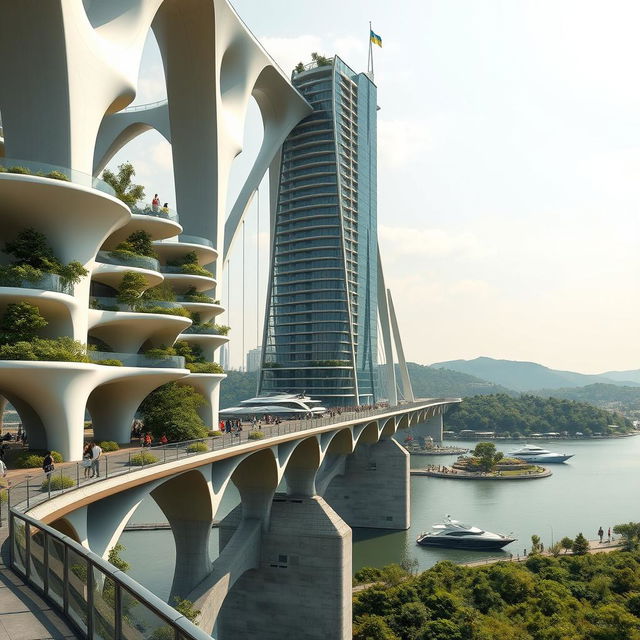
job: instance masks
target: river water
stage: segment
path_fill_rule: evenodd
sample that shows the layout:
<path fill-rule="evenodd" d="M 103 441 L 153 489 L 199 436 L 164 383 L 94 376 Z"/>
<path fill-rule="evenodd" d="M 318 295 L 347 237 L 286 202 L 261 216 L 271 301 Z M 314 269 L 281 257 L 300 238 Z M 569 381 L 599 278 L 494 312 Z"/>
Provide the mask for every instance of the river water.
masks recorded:
<path fill-rule="evenodd" d="M 353 532 L 353 571 L 365 566 L 382 566 L 408 558 L 416 559 L 421 571 L 441 560 L 466 561 L 497 556 L 500 552 L 485 553 L 420 547 L 414 542 L 417 536 L 447 515 L 496 533 L 513 533 L 518 540 L 505 548 L 502 554 L 522 554 L 524 549 L 530 550 L 532 533 L 539 535 L 545 547 L 565 536 L 575 537 L 578 532 L 593 540 L 600 525 L 606 530 L 616 524 L 640 519 L 637 504 L 640 479 L 640 436 L 619 439 L 568 441 L 535 441 L 539 445 L 554 451 L 575 454 L 566 464 L 548 465 L 553 472 L 552 477 L 532 480 L 488 481 L 456 480 L 415 476 L 411 478 L 411 502 L 412 524 L 410 530 L 385 533 L 378 530 L 358 529 Z M 175 557 L 173 540 L 170 530 L 125 532 L 120 539 L 126 548 L 122 555 L 131 564 L 130 575 L 159 596 L 166 599 L 170 588 Z M 148 499 L 137 511 L 131 522 L 159 522 L 166 521 L 152 499 Z M 430 464 L 450 464 L 456 457 L 411 456 L 411 468 L 420 468 Z M 232 485 L 225 495 L 216 519 L 221 519 L 239 500 Z M 507 452 L 520 447 L 521 443 L 496 443 L 498 449 Z M 217 556 L 218 536 L 214 528 L 211 538 L 212 558 Z M 452 445 L 472 448 L 476 443 L 457 441 Z"/>

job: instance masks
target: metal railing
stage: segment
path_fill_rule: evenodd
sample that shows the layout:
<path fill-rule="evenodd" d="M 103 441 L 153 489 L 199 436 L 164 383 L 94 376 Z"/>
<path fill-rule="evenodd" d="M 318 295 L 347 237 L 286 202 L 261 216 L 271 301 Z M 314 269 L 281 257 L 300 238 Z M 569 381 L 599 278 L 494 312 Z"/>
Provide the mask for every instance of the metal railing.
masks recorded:
<path fill-rule="evenodd" d="M 72 296 L 74 295 L 74 287 L 73 283 L 64 280 L 61 276 L 51 273 L 44 273 L 38 280 L 27 280 L 15 277 L 10 273 L 5 273 L 0 276 L 0 287 L 14 287 L 49 291 L 66 294 Z"/>
<path fill-rule="evenodd" d="M 213 242 L 207 238 L 198 236 L 183 234 L 171 238 L 163 239 L 154 241 L 154 245 L 171 244 L 185 243 L 208 247 L 214 249 Z"/>
<path fill-rule="evenodd" d="M 185 369 L 185 360 L 183 356 L 168 355 L 161 357 L 157 357 L 153 355 L 124 353 L 94 351 L 90 351 L 88 355 L 94 362 L 98 362 L 106 360 L 117 360 L 121 362 L 123 366 L 132 367 L 170 368 Z"/>
<path fill-rule="evenodd" d="M 128 267 L 133 267 L 142 268 L 154 271 L 159 271 L 159 263 L 157 259 L 151 257 L 140 255 L 128 255 L 124 253 L 115 250 L 111 251 L 98 251 L 96 258 L 97 262 L 104 264 Z"/>
<path fill-rule="evenodd" d="M 12 568 L 22 576 L 29 585 L 46 598 L 70 621 L 82 637 L 89 639 L 107 639 L 155 638 L 166 640 L 212 640 L 210 636 L 166 603 L 105 560 L 58 531 L 26 515 L 12 512 L 10 523 Z"/>
<path fill-rule="evenodd" d="M 56 165 L 28 160 L 0 157 L 0 172 L 6 173 L 35 176 L 58 180 L 62 182 L 69 182 L 101 191 L 115 197 L 115 192 L 113 188 L 103 180 L 73 169 Z"/>
<path fill-rule="evenodd" d="M 137 112 L 147 110 L 161 106 L 167 104 L 167 98 L 153 102 L 137 105 L 126 107 L 123 111 L 124 113 L 133 112 Z"/>
<path fill-rule="evenodd" d="M 6 514 L 9 518 L 10 556 L 11 566 L 34 588 L 60 609 L 85 638 L 130 638 L 139 633 L 145 638 L 211 640 L 209 636 L 134 580 L 76 542 L 26 514 L 32 508 L 70 491 L 147 468 L 234 447 L 264 438 L 264 445 L 268 447 L 270 438 L 350 422 L 362 422 L 372 418 L 391 416 L 443 402 L 460 402 L 459 398 L 438 398 L 406 403 L 394 408 L 385 407 L 346 412 L 334 416 L 318 417 L 257 426 L 262 436 L 253 436 L 254 431 L 245 430 L 191 441 L 144 448 L 137 448 L 102 456 L 86 467 L 80 462 L 60 465 L 50 474 L 37 472 L 0 490 L 0 527 Z M 98 473 L 96 478 L 89 477 L 92 472 Z"/>
<path fill-rule="evenodd" d="M 132 214 L 151 216 L 169 220 L 173 222 L 179 223 L 179 217 L 177 212 L 167 207 L 161 207 L 148 204 L 141 207 L 134 205 L 129 207 Z"/>
<path fill-rule="evenodd" d="M 161 308 L 170 309 L 183 308 L 183 303 L 175 301 L 147 300 L 141 301 L 140 306 L 133 307 L 130 305 L 118 302 L 117 298 L 113 297 L 91 296 L 89 303 L 91 309 L 110 311 L 138 312 L 151 308 Z"/>

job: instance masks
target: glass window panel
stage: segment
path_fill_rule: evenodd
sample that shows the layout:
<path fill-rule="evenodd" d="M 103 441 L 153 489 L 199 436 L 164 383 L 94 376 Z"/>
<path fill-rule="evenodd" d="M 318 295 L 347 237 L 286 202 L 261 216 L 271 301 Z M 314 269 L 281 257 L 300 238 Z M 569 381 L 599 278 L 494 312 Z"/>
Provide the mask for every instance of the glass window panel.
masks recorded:
<path fill-rule="evenodd" d="M 68 576 L 68 590 L 69 614 L 72 618 L 85 632 L 87 628 L 87 588 L 88 566 L 85 559 L 70 548 L 68 550 L 68 563 L 69 567 Z"/>
<path fill-rule="evenodd" d="M 130 592 L 123 588 L 122 591 L 122 609 L 123 613 L 122 626 L 122 637 L 128 640 L 173 640 L 175 636 L 174 630 L 169 624 L 141 602 Z"/>
<path fill-rule="evenodd" d="M 24 521 L 20 520 L 15 516 L 13 520 L 14 532 L 13 559 L 15 566 L 23 572 L 26 572 L 26 565 L 25 561 L 26 553 L 26 529 Z"/>
<path fill-rule="evenodd" d="M 30 530 L 30 569 L 29 578 L 32 583 L 44 589 L 44 576 L 45 572 L 44 561 L 44 553 L 45 535 L 43 531 L 31 525 Z"/>
<path fill-rule="evenodd" d="M 103 640 L 112 640 L 115 636 L 115 605 L 116 597 L 115 582 L 97 568 L 93 567 L 93 621 L 94 639 Z"/>
<path fill-rule="evenodd" d="M 48 596 L 60 606 L 63 607 L 64 588 L 63 584 L 64 578 L 64 547 L 63 543 L 51 536 L 48 536 L 48 549 L 49 553 L 48 564 Z"/>

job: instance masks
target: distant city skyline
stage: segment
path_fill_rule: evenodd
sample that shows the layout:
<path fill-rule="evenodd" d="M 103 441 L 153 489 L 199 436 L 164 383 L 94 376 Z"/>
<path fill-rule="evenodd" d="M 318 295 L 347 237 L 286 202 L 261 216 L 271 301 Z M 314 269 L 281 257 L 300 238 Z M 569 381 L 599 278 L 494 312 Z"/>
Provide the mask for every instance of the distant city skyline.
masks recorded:
<path fill-rule="evenodd" d="M 481 356 L 538 362 L 553 368 L 591 373 L 640 368 L 640 347 L 634 339 L 640 304 L 637 293 L 640 259 L 636 247 L 640 193 L 640 89 L 633 80 L 640 47 L 636 34 L 640 6 L 630 1 L 609 3 L 605 13 L 601 3 L 566 0 L 562 3 L 489 0 L 482 2 L 405 1 L 399 9 L 382 1 L 341 3 L 327 0 L 319 13 L 315 4 L 279 0 L 277 12 L 249 0 L 235 0 L 234 5 L 251 30 L 287 72 L 299 61 L 308 62 L 312 51 L 343 56 L 359 70 L 366 69 L 368 22 L 383 39 L 383 48 L 374 50 L 379 100 L 379 232 L 387 282 L 394 295 L 408 361 L 424 363 Z M 265 183 L 261 193 L 260 266 L 255 265 L 255 213 L 247 221 L 247 278 L 245 349 L 254 348 L 261 333 L 256 324 L 263 312 L 266 277 L 268 199 Z M 126 149 L 116 160 L 132 159 L 150 192 L 160 183 L 170 201 L 171 154 L 156 134 L 149 133 Z M 152 46 L 147 46 L 139 103 L 158 99 L 160 64 Z M 242 367 L 240 299 L 231 295 L 231 364 Z M 254 128 L 236 164 L 246 167 L 257 146 Z M 242 260 L 238 245 L 231 256 L 231 281 L 238 283 Z"/>

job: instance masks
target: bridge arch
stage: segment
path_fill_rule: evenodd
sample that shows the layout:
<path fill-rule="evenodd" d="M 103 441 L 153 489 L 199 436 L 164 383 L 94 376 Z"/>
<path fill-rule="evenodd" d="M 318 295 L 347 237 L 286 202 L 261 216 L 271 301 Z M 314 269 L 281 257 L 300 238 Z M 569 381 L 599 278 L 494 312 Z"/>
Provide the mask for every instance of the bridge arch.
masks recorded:
<path fill-rule="evenodd" d="M 285 472 L 285 478 L 287 485 L 287 492 L 289 495 L 312 496 L 316 494 L 316 488 L 315 484 L 316 476 L 321 463 L 321 453 L 319 443 L 317 437 L 311 437 L 304 440 L 297 445 L 288 461 Z"/>

